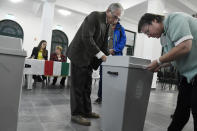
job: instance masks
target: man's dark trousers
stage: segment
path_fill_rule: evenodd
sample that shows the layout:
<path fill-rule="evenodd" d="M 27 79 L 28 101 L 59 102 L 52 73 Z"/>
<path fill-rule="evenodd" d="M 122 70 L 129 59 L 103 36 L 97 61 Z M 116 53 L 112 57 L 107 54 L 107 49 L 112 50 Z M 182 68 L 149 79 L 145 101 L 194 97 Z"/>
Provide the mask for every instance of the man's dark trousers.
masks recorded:
<path fill-rule="evenodd" d="M 191 83 L 188 83 L 185 77 L 182 77 L 180 81 L 179 87 L 179 92 L 178 97 L 177 104 L 175 112 L 173 116 L 173 119 L 168 129 L 168 131 L 182 131 L 185 125 L 188 121 L 190 117 L 190 112 L 192 112 L 194 121 L 194 131 L 197 131 L 197 75 L 192 81 Z"/>
<path fill-rule="evenodd" d="M 71 66 L 71 93 L 70 91 L 71 99 L 71 115 L 83 115 L 88 114 L 92 112 L 91 100 L 90 95 L 91 95 L 92 77 L 92 73 L 93 69 L 89 66 L 87 66 L 81 67 L 76 65 L 72 63 Z"/>

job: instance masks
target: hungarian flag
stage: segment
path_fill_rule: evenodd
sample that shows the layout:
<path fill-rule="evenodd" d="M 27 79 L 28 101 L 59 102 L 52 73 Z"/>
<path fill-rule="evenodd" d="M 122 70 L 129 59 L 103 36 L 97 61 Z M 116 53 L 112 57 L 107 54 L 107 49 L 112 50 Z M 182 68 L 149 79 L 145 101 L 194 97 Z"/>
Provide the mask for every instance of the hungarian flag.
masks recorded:
<path fill-rule="evenodd" d="M 44 75 L 47 76 L 52 76 L 53 74 L 53 66 L 54 62 L 52 61 L 45 61 Z"/>
<path fill-rule="evenodd" d="M 67 76 L 69 73 L 69 63 L 63 62 L 55 62 L 54 60 L 53 69 L 53 76 Z"/>
<path fill-rule="evenodd" d="M 44 75 L 49 76 L 67 76 L 69 73 L 69 64 L 65 62 L 61 62 L 49 61 L 45 61 L 45 70 Z"/>
<path fill-rule="evenodd" d="M 50 61 L 40 60 L 30 59 L 26 59 L 25 61 L 25 65 L 24 74 L 42 75 L 51 76 L 67 76 L 69 73 L 69 63 L 63 62 Z"/>

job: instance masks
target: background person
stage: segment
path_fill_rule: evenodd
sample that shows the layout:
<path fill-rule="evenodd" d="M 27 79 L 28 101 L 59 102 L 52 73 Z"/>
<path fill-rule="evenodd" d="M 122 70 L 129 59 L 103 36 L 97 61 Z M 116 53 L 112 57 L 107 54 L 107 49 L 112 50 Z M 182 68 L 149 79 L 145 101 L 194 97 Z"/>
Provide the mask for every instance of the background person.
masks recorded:
<path fill-rule="evenodd" d="M 46 50 L 47 42 L 45 40 L 41 40 L 43 41 L 40 41 L 39 45 L 36 47 L 34 47 L 31 55 L 30 58 L 41 60 L 47 60 L 48 58 L 48 51 Z M 41 76 L 37 75 L 33 75 L 34 82 L 42 82 L 47 78 L 43 75 L 41 79 Z"/>
<path fill-rule="evenodd" d="M 126 36 L 124 27 L 118 22 L 116 23 L 118 24 L 114 24 L 110 26 L 109 31 L 109 35 L 108 46 L 110 54 L 116 56 L 122 56 L 123 54 L 122 52 L 126 44 Z M 95 103 L 101 104 L 102 102 L 102 64 L 100 67 L 100 72 L 99 70 L 100 76 L 99 85 L 98 94 L 97 92 L 98 97 L 95 101 Z"/>
<path fill-rule="evenodd" d="M 62 47 L 60 46 L 56 46 L 56 48 L 55 53 L 51 54 L 50 59 L 51 61 L 66 62 L 66 58 L 63 54 L 62 56 Z M 60 82 L 60 88 L 64 88 L 65 87 L 65 83 L 66 77 L 62 77 L 61 81 Z M 52 85 L 54 86 L 56 84 L 57 80 L 58 77 L 54 77 Z"/>
<path fill-rule="evenodd" d="M 194 131 L 197 131 L 197 73 L 197 59 L 196 61 L 197 55 L 197 22 L 196 18 L 194 18 L 184 13 L 174 13 L 170 14 L 165 18 L 162 16 L 154 14 L 147 13 L 142 16 L 139 22 L 138 27 L 138 32 L 146 34 L 149 37 L 157 38 L 161 38 L 161 45 L 163 46 L 166 53 L 160 57 L 156 60 L 152 61 L 152 63 L 147 66 L 147 69 L 154 72 L 159 70 L 161 67 L 168 66 L 170 62 L 176 67 L 181 76 L 179 85 L 178 86 L 179 92 L 177 101 L 177 105 L 173 117 L 172 121 L 169 127 L 168 126 L 168 131 L 181 131 L 190 118 L 190 111 L 192 112 L 194 121 Z"/>
<path fill-rule="evenodd" d="M 112 3 L 108 8 L 106 12 L 99 12 L 95 11 L 89 14 L 85 19 L 81 25 L 74 38 L 69 46 L 68 51 L 68 57 L 71 61 L 71 95 L 70 93 L 71 99 L 71 120 L 76 123 L 88 126 L 92 124 L 87 118 L 99 118 L 100 116 L 92 111 L 91 101 L 90 94 L 91 96 L 92 76 L 93 67 L 94 69 L 98 68 L 102 61 L 106 61 L 108 53 L 108 46 L 107 41 L 109 24 L 114 24 L 118 22 L 123 11 L 122 6 L 118 3 Z"/>

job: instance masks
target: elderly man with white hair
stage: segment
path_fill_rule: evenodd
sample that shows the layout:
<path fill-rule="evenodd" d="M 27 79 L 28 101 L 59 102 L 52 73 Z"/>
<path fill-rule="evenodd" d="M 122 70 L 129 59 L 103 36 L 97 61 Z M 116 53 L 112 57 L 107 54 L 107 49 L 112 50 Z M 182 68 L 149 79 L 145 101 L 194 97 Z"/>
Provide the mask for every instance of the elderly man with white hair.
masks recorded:
<path fill-rule="evenodd" d="M 106 61 L 107 57 L 105 56 L 109 55 L 108 50 L 108 41 L 107 43 L 109 25 L 117 23 L 120 19 L 120 18 L 123 13 L 123 7 L 118 3 L 112 3 L 105 12 L 101 12 L 95 11 L 89 14 L 84 20 L 76 34 L 69 47 L 67 53 L 68 58 L 71 60 L 71 94 L 70 92 L 71 100 L 71 121 L 82 125 L 89 126 L 92 124 L 87 118 L 99 118 L 100 116 L 92 111 L 91 101 L 90 97 L 91 93 L 92 75 L 93 69 L 97 69 L 103 61 Z"/>

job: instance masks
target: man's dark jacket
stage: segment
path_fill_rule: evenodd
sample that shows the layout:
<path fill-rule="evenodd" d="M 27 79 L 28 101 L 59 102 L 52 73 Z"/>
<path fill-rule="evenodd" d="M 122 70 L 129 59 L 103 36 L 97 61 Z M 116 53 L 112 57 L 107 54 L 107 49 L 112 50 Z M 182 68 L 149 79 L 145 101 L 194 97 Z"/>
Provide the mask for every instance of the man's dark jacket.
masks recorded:
<path fill-rule="evenodd" d="M 102 51 L 105 55 L 109 55 L 108 50 L 108 46 L 107 42 L 108 36 L 108 26 L 106 22 L 106 12 L 93 12 L 87 16 L 80 27 L 70 45 L 68 49 L 67 54 L 68 58 L 70 59 L 72 63 L 78 66 L 86 66 L 91 65 L 96 66 L 96 67 L 100 65 L 99 62 L 101 60 L 96 59 L 96 54 L 100 51 Z"/>

